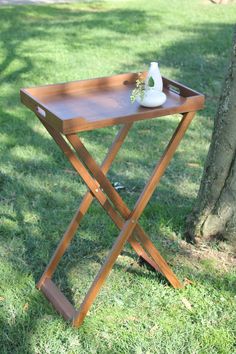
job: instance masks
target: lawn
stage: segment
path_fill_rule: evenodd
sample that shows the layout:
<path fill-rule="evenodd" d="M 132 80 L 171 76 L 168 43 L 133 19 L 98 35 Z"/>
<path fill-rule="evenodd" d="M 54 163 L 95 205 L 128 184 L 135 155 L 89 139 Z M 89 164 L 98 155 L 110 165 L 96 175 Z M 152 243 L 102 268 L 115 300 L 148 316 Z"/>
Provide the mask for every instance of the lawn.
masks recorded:
<path fill-rule="evenodd" d="M 206 0 L 152 0 L 118 1 L 114 0 L 71 4 L 28 6 L 0 6 L 0 13 L 0 258 L 0 354 L 51 353 L 82 353 L 187 354 L 235 353 L 236 293 L 236 274 L 233 268 L 234 259 L 229 246 L 216 241 L 210 249 L 208 245 L 190 246 L 183 240 L 185 218 L 189 213 L 196 197 L 210 139 L 214 116 L 229 57 L 236 10 L 236 5 L 218 6 Z M 154 243 L 171 265 L 180 279 L 190 279 L 192 283 L 177 292 L 157 274 L 144 267 L 139 267 L 137 258 L 127 245 L 80 329 L 73 328 L 63 320 L 35 287 L 36 283 L 78 206 L 85 191 L 84 185 L 35 116 L 19 102 L 19 89 L 23 87 L 103 76 L 124 72 L 143 70 L 153 59 L 160 62 L 161 73 L 206 94 L 206 108 L 198 113 L 140 221 Z M 60 263 L 54 277 L 56 283 L 73 303 L 78 306 L 117 235 L 117 230 L 100 206 L 94 202 L 68 251 Z M 177 124 L 179 116 L 172 116 L 135 124 L 117 158 L 109 175 L 113 182 L 118 181 L 127 188 L 121 194 L 129 206 L 133 205 Z M 100 163 L 118 127 L 81 134 L 86 146 Z"/>

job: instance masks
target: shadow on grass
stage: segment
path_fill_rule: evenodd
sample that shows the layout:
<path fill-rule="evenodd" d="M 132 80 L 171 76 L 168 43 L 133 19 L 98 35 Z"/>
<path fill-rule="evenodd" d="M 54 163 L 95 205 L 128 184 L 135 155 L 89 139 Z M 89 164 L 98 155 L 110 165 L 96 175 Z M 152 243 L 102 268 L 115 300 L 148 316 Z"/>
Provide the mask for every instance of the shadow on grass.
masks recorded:
<path fill-rule="evenodd" d="M 91 5 L 90 10 L 76 9 L 72 10 L 68 8 L 54 5 L 50 6 L 37 6 L 37 13 L 33 11 L 34 7 L 26 6 L 19 6 L 15 7 L 1 6 L 0 21 L 5 24 L 1 32 L 1 38 L 4 38 L 4 42 L 3 51 L 5 55 L 0 65 L 0 73 L 1 71 L 0 83 L 12 82 L 19 79 L 21 75 L 31 71 L 33 72 L 34 64 L 31 60 L 27 52 L 22 49 L 22 44 L 28 41 L 32 41 L 30 49 L 42 51 L 44 47 L 35 48 L 33 44 L 33 39 L 38 42 L 46 40 L 50 41 L 53 36 L 57 36 L 59 31 L 65 44 L 71 49 L 75 49 L 82 46 L 100 46 L 104 45 L 109 41 L 115 40 L 116 35 L 126 33 L 129 27 L 129 35 L 134 37 L 145 30 L 146 26 L 146 22 L 145 13 L 140 10 L 117 9 L 111 10 L 105 10 L 102 4 L 95 6 Z M 95 39 L 89 32 L 95 29 L 104 29 L 111 31 L 108 39 L 104 34 L 100 38 L 97 34 Z M 21 61 L 21 68 L 13 71 L 8 70 L 16 59 Z M 47 64 L 52 64 L 47 62 L 47 58 L 45 53 L 45 59 L 39 58 Z M 64 20 L 66 24 L 64 27 Z"/>
<path fill-rule="evenodd" d="M 4 221 L 0 227 L 2 242 L 6 248 L 14 238 L 19 245 L 19 254 L 16 258 L 14 252 L 8 256 L 9 260 L 17 271 L 32 274 L 35 280 L 38 279 L 68 224 L 82 197 L 81 187 L 76 188 L 76 182 L 81 180 L 74 173 L 65 174 L 65 170 L 72 171 L 53 141 L 33 128 L 30 122 L 33 118 L 33 114 L 25 110 L 25 120 L 18 112 L 19 99 L 17 91 L 8 96 L 1 110 L 1 131 L 7 138 L 2 148 L 2 164 L 9 167 L 0 176 L 0 199 L 6 206 L 1 216 Z M 0 21 L 6 20 L 6 25 L 0 35 L 4 40 L 3 49 L 5 56 L 0 65 L 1 76 L 0 83 L 20 86 L 24 76 L 34 70 L 34 63 L 21 48 L 21 43 L 30 39 L 44 40 L 54 36 L 58 26 L 65 26 L 64 40 L 71 49 L 77 48 L 76 39 L 80 32 L 80 45 L 93 45 L 96 39 L 96 45 L 102 46 L 109 40 L 116 40 L 117 33 L 125 34 L 128 26 L 131 42 L 139 34 L 145 32 L 146 18 L 144 12 L 139 10 L 105 10 L 101 7 L 95 11 L 70 10 L 65 8 L 39 6 L 37 17 L 29 8 L 19 7 L 1 7 Z M 215 95 L 214 80 L 222 78 L 222 69 L 226 64 L 228 47 L 225 38 L 229 38 L 232 32 L 231 25 L 214 24 L 200 25 L 194 29 L 194 34 L 189 41 L 178 40 L 169 47 L 160 51 L 142 52 L 138 56 L 140 64 L 149 62 L 151 58 L 160 58 L 160 62 L 170 67 L 175 67 L 178 71 L 178 79 L 195 88 L 204 91 L 210 97 Z M 161 141 L 167 141 L 176 124 L 173 120 L 159 119 L 158 121 L 140 122 L 134 128 L 124 146 L 131 156 L 119 155 L 120 170 L 116 168 L 110 174 L 111 179 L 121 181 L 126 187 L 126 191 L 122 194 L 131 204 L 135 202 L 145 183 L 146 177 L 152 171 L 153 163 L 161 154 L 157 145 L 157 134 Z M 92 221 L 87 216 L 82 225 L 79 237 L 73 243 L 58 270 L 56 277 L 68 297 L 72 300 L 71 285 L 67 280 L 67 273 L 76 266 L 79 268 L 89 254 L 91 262 L 102 263 L 103 258 L 98 256 L 98 249 L 102 252 L 109 249 L 117 234 L 117 229 L 105 219 L 103 210 L 95 204 L 91 209 Z M 193 198 L 179 191 L 180 178 L 175 178 L 186 165 L 191 156 L 177 152 L 174 159 L 158 191 L 158 200 L 155 194 L 146 210 L 146 219 L 142 222 L 147 231 L 152 230 L 148 222 L 157 223 L 161 217 L 163 223 L 169 223 L 173 230 L 179 231 L 183 222 L 183 218 L 191 207 Z M 24 342 L 24 352 L 30 351 L 26 336 L 22 339 L 21 331 L 24 326 L 33 326 L 41 315 L 38 310 L 32 310 L 27 321 L 14 324 L 15 331 L 9 327 L 6 331 L 11 348 L 20 341 Z M 100 150 L 104 151 L 112 138 L 109 129 L 102 131 L 83 134 L 85 141 L 91 139 Z M 203 283 L 214 286 L 215 282 L 233 293 L 232 287 L 224 278 L 220 279 L 211 274 L 206 277 L 196 273 L 196 277 Z M 143 169 L 143 159 L 147 154 L 149 159 L 146 163 L 143 174 L 132 176 L 119 171 L 126 171 L 131 166 L 138 165 Z M 99 27 L 109 29 L 110 37 L 89 37 L 89 30 Z M 187 169 L 190 174 L 189 180 L 193 183 L 198 183 L 201 170 L 194 171 Z M 32 159 L 19 156 L 17 146 L 33 152 Z M 16 58 L 21 60 L 22 66 L 14 71 L 9 70 Z M 40 294 L 29 300 L 44 306 L 45 301 L 40 300 Z M 33 223 L 26 217 L 33 209 L 37 215 Z M 202 146 L 198 152 L 198 160 L 204 160 L 205 150 Z M 49 182 L 49 188 L 41 187 L 40 180 Z M 191 134 L 185 137 L 185 144 L 191 143 Z M 176 251 L 166 250 L 167 258 Z M 143 276 L 158 278 L 156 274 L 151 273 Z M 119 71 L 127 71 L 133 69 L 126 66 Z M 130 154 L 134 149 L 138 150 L 138 154 Z M 137 270 L 130 269 L 134 274 L 140 274 Z M 72 210 L 68 209 L 64 212 L 66 203 Z M 65 185 L 59 183 L 60 179 L 65 180 Z M 51 64 L 45 56 L 45 64 Z M 137 141 L 140 132 L 145 133 Z M 2 329 L 6 326 L 2 317 Z M 51 181 L 58 183 L 56 189 Z M 9 105 L 12 110 L 16 113 L 9 113 Z M 207 107 L 213 109 L 209 102 Z M 214 42 L 214 47 L 208 44 Z M 146 152 L 145 144 L 149 146 Z M 165 202 L 159 202 L 163 197 Z"/>

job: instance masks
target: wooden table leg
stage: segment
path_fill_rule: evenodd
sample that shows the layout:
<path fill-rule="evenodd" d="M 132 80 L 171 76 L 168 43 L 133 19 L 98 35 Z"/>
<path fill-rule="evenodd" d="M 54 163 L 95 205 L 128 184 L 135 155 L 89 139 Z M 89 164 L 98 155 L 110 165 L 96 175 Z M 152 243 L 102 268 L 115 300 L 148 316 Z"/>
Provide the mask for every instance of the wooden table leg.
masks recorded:
<path fill-rule="evenodd" d="M 89 188 L 92 194 L 99 202 L 107 212 L 115 223 L 120 225 L 121 231 L 112 248 L 104 264 L 101 268 L 78 311 L 74 315 L 74 325 L 79 326 L 82 322 L 87 312 L 92 304 L 118 256 L 123 248 L 125 243 L 130 239 L 132 240 L 132 234 L 134 230 L 137 232 L 138 237 L 146 249 L 152 257 L 158 268 L 175 287 L 182 287 L 176 276 L 172 280 L 173 273 L 167 264 L 168 272 L 166 269 L 166 262 L 160 261 L 160 254 L 152 244 L 148 237 L 137 223 L 145 207 L 152 195 L 175 151 L 194 115 L 194 112 L 185 114 L 168 145 L 162 157 L 153 172 L 149 180 L 135 205 L 133 211 L 130 211 L 114 188 L 106 177 L 103 171 L 96 164 L 94 160 L 83 147 L 78 149 L 77 140 L 72 139 L 68 139 L 77 152 L 80 157 L 95 178 L 91 176 L 72 150 L 62 137 L 62 136 L 46 123 L 44 124 L 54 139 L 64 152 L 73 166 L 78 172 Z M 126 220 L 125 224 L 110 202 L 110 199 L 121 215 Z M 52 290 L 49 291 L 51 285 L 49 282 L 48 286 L 49 298 L 52 294 Z M 104 193 L 104 191 L 109 198 L 109 200 Z M 83 156 L 81 158 L 81 151 Z"/>

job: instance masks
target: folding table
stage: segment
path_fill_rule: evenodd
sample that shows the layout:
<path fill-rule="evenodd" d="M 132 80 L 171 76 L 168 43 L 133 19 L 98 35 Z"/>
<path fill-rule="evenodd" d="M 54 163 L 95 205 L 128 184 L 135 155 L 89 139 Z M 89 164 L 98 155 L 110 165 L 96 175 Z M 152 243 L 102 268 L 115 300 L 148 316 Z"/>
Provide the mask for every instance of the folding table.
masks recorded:
<path fill-rule="evenodd" d="M 165 277 L 174 288 L 181 288 L 182 284 L 163 258 L 139 223 L 139 219 L 158 184 L 163 174 L 194 116 L 195 112 L 203 107 L 204 101 L 203 95 L 177 82 L 163 78 L 164 90 L 168 100 L 161 106 L 156 108 L 145 108 L 130 102 L 130 96 L 138 77 L 138 73 L 129 73 L 114 76 L 24 89 L 20 91 L 22 103 L 32 110 L 67 157 L 74 168 L 86 183 L 88 190 L 43 274 L 36 287 L 38 287 L 61 315 L 67 320 L 71 320 L 74 326 L 80 326 L 124 246 L 128 242 L 140 258 Z M 118 228 L 120 232 L 84 299 L 78 310 L 76 310 L 54 283 L 52 277 L 61 258 L 67 249 L 78 228 L 80 223 L 95 197 Z M 182 118 L 148 181 L 134 206 L 133 210 L 129 209 L 106 175 L 126 136 L 134 122 L 168 115 L 180 113 Z M 77 133 L 116 125 L 122 125 L 101 166 L 99 166 L 83 144 Z"/>

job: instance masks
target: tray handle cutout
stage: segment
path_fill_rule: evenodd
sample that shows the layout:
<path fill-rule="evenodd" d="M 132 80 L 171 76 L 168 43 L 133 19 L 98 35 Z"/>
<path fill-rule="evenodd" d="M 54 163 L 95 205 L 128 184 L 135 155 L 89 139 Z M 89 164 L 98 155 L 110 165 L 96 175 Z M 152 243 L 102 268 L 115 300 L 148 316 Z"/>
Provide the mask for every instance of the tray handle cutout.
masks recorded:
<path fill-rule="evenodd" d="M 46 116 L 46 114 L 45 109 L 44 111 L 41 107 L 37 106 L 36 109 L 36 110 L 39 114 L 45 118 Z"/>
<path fill-rule="evenodd" d="M 180 89 L 176 86 L 172 84 L 170 84 L 169 83 L 168 88 L 171 92 L 177 93 L 176 94 L 180 95 Z"/>

